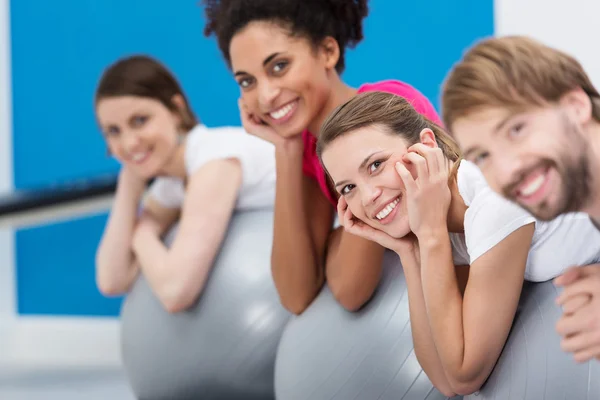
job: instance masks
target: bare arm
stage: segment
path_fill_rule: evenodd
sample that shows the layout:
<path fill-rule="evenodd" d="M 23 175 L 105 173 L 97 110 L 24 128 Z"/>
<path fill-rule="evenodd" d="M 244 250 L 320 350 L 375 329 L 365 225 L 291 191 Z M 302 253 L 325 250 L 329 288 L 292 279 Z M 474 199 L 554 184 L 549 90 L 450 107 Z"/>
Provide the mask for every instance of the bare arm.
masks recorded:
<path fill-rule="evenodd" d="M 414 250 L 411 250 L 399 252 L 405 277 L 407 284 L 412 337 L 416 355 L 419 362 L 428 377 L 436 388 L 447 397 L 452 397 L 456 395 L 447 378 L 432 336 L 426 309 L 421 279 L 421 272 L 420 263 L 414 255 Z"/>
<path fill-rule="evenodd" d="M 153 229 L 144 229 L 142 225 L 136 232 L 133 245 L 142 270 L 151 287 L 167 311 L 176 312 L 186 309 L 195 302 L 202 290 L 226 232 L 237 198 L 238 192 L 242 182 L 242 173 L 241 166 L 237 160 L 216 160 L 206 164 L 190 177 L 178 230 L 170 249 L 167 249 Z"/>
<path fill-rule="evenodd" d="M 463 300 L 452 260 L 451 246 L 447 230 L 420 240 L 421 274 L 425 306 L 433 339 L 449 384 L 455 393 L 464 395 L 473 393 L 481 387 L 491 372 L 499 357 L 508 335 L 516 310 L 523 283 L 525 267 L 534 230 L 534 224 L 529 224 L 518 229 L 475 261 L 471 266 Z"/>
<path fill-rule="evenodd" d="M 138 219 L 138 208 L 144 189 L 144 182 L 125 169 L 120 173 L 114 202 L 102 237 L 96 255 L 96 281 L 99 289 L 105 296 L 116 296 L 127 292 L 138 274 L 138 268 L 132 249 L 132 239 Z M 151 201 L 145 207 L 140 219 L 153 219 L 163 232 L 177 219 L 178 210 L 165 209 Z"/>
<path fill-rule="evenodd" d="M 381 278 L 383 257 L 385 249 L 379 244 L 344 231 L 342 226 L 331 233 L 327 251 L 326 268 L 327 282 L 338 302 L 349 311 L 355 311 L 361 308 L 372 296 Z"/>
<path fill-rule="evenodd" d="M 302 173 L 302 158 L 303 144 L 300 137 L 279 146 L 276 151 L 276 162 L 277 174 L 274 219 L 274 234 L 272 254 L 272 274 L 283 306 L 294 314 L 301 314 L 316 297 L 324 282 L 324 257 L 327 238 L 331 230 L 333 210 L 315 182 Z"/>

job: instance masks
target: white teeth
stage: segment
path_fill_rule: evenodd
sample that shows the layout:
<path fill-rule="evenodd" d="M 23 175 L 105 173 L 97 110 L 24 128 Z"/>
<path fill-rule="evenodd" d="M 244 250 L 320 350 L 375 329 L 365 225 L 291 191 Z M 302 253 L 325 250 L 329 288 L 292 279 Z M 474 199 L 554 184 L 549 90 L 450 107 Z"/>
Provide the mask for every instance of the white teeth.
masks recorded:
<path fill-rule="evenodd" d="M 541 187 L 544 182 L 545 178 L 545 174 L 541 174 L 530 182 L 530 183 L 524 186 L 523 186 L 519 189 L 519 193 L 523 196 L 529 196 L 536 192 Z"/>
<path fill-rule="evenodd" d="M 376 215 L 376 218 L 380 220 L 388 216 L 399 202 L 399 197 L 392 202 L 390 203 L 382 210 Z"/>
<path fill-rule="evenodd" d="M 149 153 L 150 152 L 144 152 L 142 153 L 136 153 L 131 155 L 131 159 L 135 162 L 138 162 L 143 160 Z"/>
<path fill-rule="evenodd" d="M 295 103 L 291 103 L 277 110 L 270 113 L 268 114 L 274 119 L 280 119 L 284 117 L 293 109 Z"/>

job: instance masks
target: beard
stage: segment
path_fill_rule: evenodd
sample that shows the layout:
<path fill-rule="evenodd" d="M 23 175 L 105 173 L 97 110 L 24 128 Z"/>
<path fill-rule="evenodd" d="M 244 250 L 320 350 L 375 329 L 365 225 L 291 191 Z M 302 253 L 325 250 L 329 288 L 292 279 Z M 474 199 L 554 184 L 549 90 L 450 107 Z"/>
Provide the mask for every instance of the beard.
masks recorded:
<path fill-rule="evenodd" d="M 591 198 L 591 158 L 588 144 L 580 130 L 564 116 L 562 126 L 563 136 L 566 143 L 561 146 L 562 152 L 555 160 L 544 158 L 517 173 L 511 184 L 505 186 L 502 190 L 504 196 L 519 204 L 539 220 L 546 221 L 552 220 L 562 214 L 572 212 L 581 211 Z M 547 170 L 551 168 L 556 170 L 560 178 L 560 186 L 557 203 L 551 204 L 547 199 L 541 202 L 534 207 L 526 206 L 519 203 L 515 197 L 516 189 L 529 173 L 539 168 Z"/>

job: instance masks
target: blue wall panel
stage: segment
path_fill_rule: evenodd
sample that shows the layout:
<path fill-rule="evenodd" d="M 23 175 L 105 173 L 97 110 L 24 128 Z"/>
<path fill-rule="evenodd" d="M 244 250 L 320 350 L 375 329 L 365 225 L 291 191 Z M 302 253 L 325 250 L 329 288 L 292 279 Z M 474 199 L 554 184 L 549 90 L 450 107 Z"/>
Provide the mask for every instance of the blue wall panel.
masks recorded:
<path fill-rule="evenodd" d="M 396 0 L 370 0 L 370 13 L 365 22 L 364 40 L 347 54 L 345 80 L 356 87 L 366 81 L 371 82 L 386 79 L 398 79 L 413 85 L 429 98 L 439 110 L 440 85 L 453 64 L 459 59 L 467 47 L 480 38 L 493 35 L 494 27 L 493 0 L 438 0 L 418 1 Z"/>
<path fill-rule="evenodd" d="M 96 248 L 107 218 L 106 214 L 21 230 L 16 233 L 16 257 L 18 261 L 17 278 L 18 313 L 24 315 L 45 315 L 49 314 L 111 316 L 117 315 L 122 299 L 116 298 L 107 299 L 101 295 L 95 285 L 94 259 Z"/>
<path fill-rule="evenodd" d="M 156 56 L 174 70 L 188 94 L 195 111 L 207 125 L 239 124 L 237 105 L 238 89 L 223 61 L 214 40 L 202 37 L 203 16 L 197 0 L 164 1 L 160 0 L 32 0 L 11 2 L 12 55 L 14 126 L 14 180 L 16 188 L 29 188 L 73 181 L 116 172 L 119 166 L 106 156 L 106 150 L 94 119 L 92 99 L 97 81 L 103 68 L 118 57 L 139 52 Z M 422 1 L 372 0 L 365 28 L 365 40 L 347 54 L 345 80 L 354 86 L 383 79 L 400 79 L 417 87 L 438 107 L 440 85 L 449 68 L 476 39 L 493 34 L 493 0 L 438 0 Z M 105 217 L 95 217 L 65 223 L 19 231 L 16 238 L 19 312 L 26 314 L 116 315 L 121 301 L 102 299 L 94 284 L 93 258 Z"/>

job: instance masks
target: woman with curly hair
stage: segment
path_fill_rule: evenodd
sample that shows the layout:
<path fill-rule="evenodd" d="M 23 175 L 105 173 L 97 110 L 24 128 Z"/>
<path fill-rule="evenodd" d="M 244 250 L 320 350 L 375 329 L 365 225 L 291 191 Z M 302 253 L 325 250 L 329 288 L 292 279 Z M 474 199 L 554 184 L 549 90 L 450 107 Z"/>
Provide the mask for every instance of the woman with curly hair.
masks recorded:
<path fill-rule="evenodd" d="M 373 91 L 390 92 L 408 99 L 420 113 L 435 121 L 439 119 L 432 104 L 418 91 L 406 83 L 392 80 L 364 84 L 357 88 L 351 87 L 341 79 L 345 66 L 345 50 L 358 44 L 363 39 L 363 20 L 368 13 L 367 0 L 221 0 L 204 0 L 207 23 L 204 34 L 216 36 L 220 50 L 240 87 L 241 95 L 239 102 L 242 121 L 247 131 L 274 144 L 276 155 L 276 188 L 274 238 L 272 252 L 272 274 L 283 305 L 292 313 L 301 314 L 317 296 L 326 280 L 337 301 L 346 309 L 356 311 L 370 299 L 379 283 L 384 250 L 382 246 L 345 232 L 340 228 L 332 230 L 337 198 L 316 155 L 316 136 L 324 119 L 338 106 L 359 93 Z"/>

